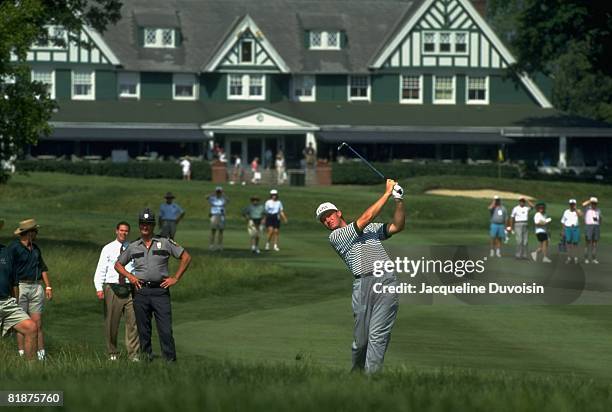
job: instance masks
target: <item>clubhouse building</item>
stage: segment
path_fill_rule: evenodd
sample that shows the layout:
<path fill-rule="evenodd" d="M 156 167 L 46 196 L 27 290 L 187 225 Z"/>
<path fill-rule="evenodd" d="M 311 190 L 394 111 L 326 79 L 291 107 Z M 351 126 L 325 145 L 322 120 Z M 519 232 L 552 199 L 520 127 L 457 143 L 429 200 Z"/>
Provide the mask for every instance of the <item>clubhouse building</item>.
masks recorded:
<path fill-rule="evenodd" d="M 111 156 L 112 150 L 126 150 L 131 158 L 155 151 L 163 156 L 205 155 L 216 142 L 230 155 L 241 155 L 243 162 L 282 150 L 290 167 L 300 161 L 304 147 L 312 142 L 321 158 L 335 158 L 338 142 L 347 141 L 377 161 L 393 158 L 494 159 L 502 147 L 507 158 L 560 167 L 609 164 L 612 160 L 612 125 L 567 115 L 552 107 L 548 79 L 507 75 L 514 58 L 476 8 L 484 3 L 465 0 L 223 0 L 124 0 L 121 20 L 102 34 L 86 27 L 80 35 L 89 48 L 75 42 L 60 46 L 53 42 L 34 45 L 26 57 L 32 68 L 32 79 L 46 83 L 59 108 L 52 118 L 53 133 L 31 149 L 31 155 Z M 68 38 L 62 27 L 49 26 L 51 37 Z"/>

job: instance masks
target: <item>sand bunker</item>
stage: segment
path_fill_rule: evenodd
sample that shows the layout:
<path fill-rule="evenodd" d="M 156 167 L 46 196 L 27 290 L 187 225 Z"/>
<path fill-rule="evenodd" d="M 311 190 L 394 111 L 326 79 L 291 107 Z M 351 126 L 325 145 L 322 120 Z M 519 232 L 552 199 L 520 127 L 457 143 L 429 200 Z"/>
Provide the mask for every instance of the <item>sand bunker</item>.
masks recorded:
<path fill-rule="evenodd" d="M 520 193 L 502 191 L 491 189 L 465 190 L 437 189 L 433 189 L 425 192 L 427 194 L 439 195 L 443 196 L 479 198 L 486 199 L 492 199 L 496 195 L 501 197 L 502 199 L 517 200 L 522 196 L 526 197 L 528 199 L 533 200 L 533 197 Z"/>

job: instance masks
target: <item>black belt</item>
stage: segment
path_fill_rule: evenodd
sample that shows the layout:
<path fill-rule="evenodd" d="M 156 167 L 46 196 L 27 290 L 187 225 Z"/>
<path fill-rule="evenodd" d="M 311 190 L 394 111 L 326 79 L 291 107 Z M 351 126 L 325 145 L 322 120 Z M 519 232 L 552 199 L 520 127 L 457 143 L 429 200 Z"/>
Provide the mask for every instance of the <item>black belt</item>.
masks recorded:
<path fill-rule="evenodd" d="M 373 273 L 368 273 L 364 274 L 357 275 L 353 278 L 357 279 L 360 279 L 368 277 L 374 276 Z"/>
<path fill-rule="evenodd" d="M 140 286 L 142 287 L 151 288 L 161 288 L 161 283 L 163 282 L 144 281 L 141 280 L 140 282 Z"/>
<path fill-rule="evenodd" d="M 37 280 L 19 280 L 19 283 L 33 284 L 37 284 L 40 283 L 41 280 L 39 279 Z"/>

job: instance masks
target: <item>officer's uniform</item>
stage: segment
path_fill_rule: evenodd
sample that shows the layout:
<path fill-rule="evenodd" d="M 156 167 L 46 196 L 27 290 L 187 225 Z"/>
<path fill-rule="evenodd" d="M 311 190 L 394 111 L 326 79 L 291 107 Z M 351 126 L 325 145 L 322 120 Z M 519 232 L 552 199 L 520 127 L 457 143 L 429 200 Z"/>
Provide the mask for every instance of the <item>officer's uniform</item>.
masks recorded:
<path fill-rule="evenodd" d="M 145 245 L 144 241 L 140 238 L 130 244 L 119 256 L 118 262 L 124 266 L 133 259 L 134 266 L 133 273 L 141 282 L 142 287 L 134 291 L 134 307 L 141 351 L 150 358 L 152 357 L 151 334 L 151 316 L 155 313 L 156 325 L 159 336 L 161 349 L 165 359 L 171 361 L 176 360 L 175 344 L 172 329 L 170 289 L 159 286 L 163 280 L 169 276 L 168 269 L 168 263 L 170 256 L 180 258 L 185 249 L 172 240 L 161 236 L 154 235 L 149 250 Z"/>
<path fill-rule="evenodd" d="M 168 237 L 174 239 L 177 227 L 177 221 L 184 212 L 182 208 L 177 204 L 173 202 L 169 204 L 167 203 L 162 203 L 160 206 L 159 217 L 161 221 L 160 234 L 161 236 Z"/>

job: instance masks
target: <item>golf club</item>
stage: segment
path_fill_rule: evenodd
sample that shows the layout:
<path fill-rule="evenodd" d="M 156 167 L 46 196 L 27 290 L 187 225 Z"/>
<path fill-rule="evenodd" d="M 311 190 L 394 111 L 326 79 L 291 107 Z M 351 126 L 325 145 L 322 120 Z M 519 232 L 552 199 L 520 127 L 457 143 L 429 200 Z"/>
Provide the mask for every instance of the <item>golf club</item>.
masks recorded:
<path fill-rule="evenodd" d="M 355 150 L 347 143 L 346 142 L 342 142 L 338 147 L 338 153 L 345 145 L 349 149 L 359 158 L 373 171 L 384 180 L 388 179 L 378 170 L 367 160 Z"/>

